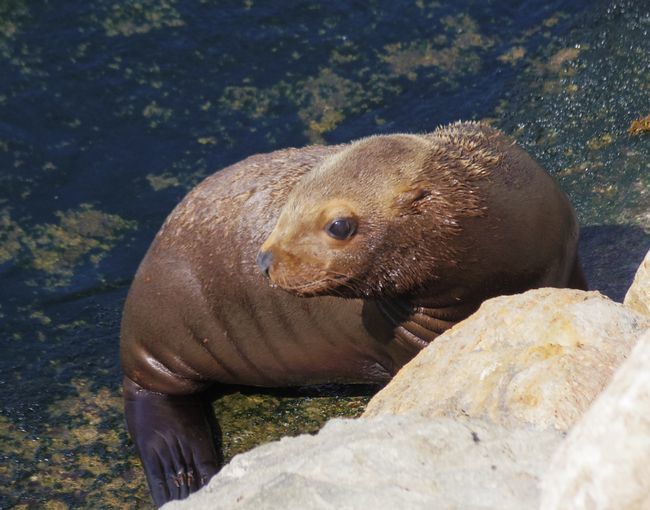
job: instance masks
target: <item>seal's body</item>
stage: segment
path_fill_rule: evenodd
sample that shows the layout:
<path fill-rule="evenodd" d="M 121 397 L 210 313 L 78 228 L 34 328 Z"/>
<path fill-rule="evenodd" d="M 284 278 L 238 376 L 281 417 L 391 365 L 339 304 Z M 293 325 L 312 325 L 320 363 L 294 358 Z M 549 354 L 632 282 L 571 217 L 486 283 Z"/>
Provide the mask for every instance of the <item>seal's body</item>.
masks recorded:
<path fill-rule="evenodd" d="M 127 300 L 122 325 L 122 362 L 125 373 L 142 387 L 168 394 L 186 394 L 201 390 L 212 382 L 274 387 L 341 381 L 354 382 L 384 382 L 421 348 L 416 346 L 405 349 L 392 343 L 386 327 L 382 340 L 381 318 L 375 307 L 358 299 L 344 300 L 330 295 L 307 300 L 271 287 L 256 265 L 257 252 L 271 232 L 289 192 L 302 175 L 340 147 L 309 147 L 301 150 L 290 149 L 252 157 L 211 176 L 191 192 L 169 217 L 154 240 L 138 271 Z"/>
<path fill-rule="evenodd" d="M 241 384 L 266 387 L 300 385 L 332 381 L 384 382 L 437 335 L 474 312 L 485 298 L 545 286 L 585 288 L 576 253 L 579 228 L 567 199 L 552 179 L 527 154 L 495 130 L 475 123 L 459 123 L 424 136 L 398 135 L 372 137 L 344 146 L 289 149 L 252 157 L 219 172 L 199 184 L 171 214 L 156 237 L 136 275 L 124 309 L 121 340 L 126 416 L 156 503 L 183 497 L 205 483 L 219 468 L 201 392 L 214 384 Z"/>

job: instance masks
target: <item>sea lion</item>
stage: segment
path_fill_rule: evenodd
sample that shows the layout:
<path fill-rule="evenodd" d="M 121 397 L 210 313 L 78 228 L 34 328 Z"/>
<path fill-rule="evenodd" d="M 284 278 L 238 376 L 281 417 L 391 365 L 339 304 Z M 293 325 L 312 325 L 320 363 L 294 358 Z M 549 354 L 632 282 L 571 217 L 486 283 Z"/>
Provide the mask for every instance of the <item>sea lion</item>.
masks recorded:
<path fill-rule="evenodd" d="M 168 217 L 138 269 L 125 304 L 120 338 L 127 424 L 142 460 L 155 504 L 183 497 L 202 486 L 220 468 L 203 391 L 212 385 L 232 383 L 268 387 L 332 382 L 385 382 L 435 337 L 476 310 L 484 299 L 543 286 L 586 288 L 577 257 L 578 226 L 570 202 L 551 177 L 524 151 L 496 130 L 478 123 L 458 123 L 424 135 L 379 135 L 341 146 L 313 146 L 253 156 L 212 175 L 192 190 Z"/>

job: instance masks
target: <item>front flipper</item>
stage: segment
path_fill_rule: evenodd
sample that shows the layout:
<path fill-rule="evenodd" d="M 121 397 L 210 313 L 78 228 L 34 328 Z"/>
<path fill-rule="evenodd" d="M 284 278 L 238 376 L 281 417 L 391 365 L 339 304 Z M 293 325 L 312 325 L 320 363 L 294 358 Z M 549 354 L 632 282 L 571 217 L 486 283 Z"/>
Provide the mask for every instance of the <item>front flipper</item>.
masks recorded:
<path fill-rule="evenodd" d="M 176 396 L 153 392 L 143 388 L 127 377 L 123 378 L 125 410 L 128 428 L 142 461 L 149 487 L 155 504 L 159 507 L 170 500 L 186 498 L 189 494 L 204 486 L 212 476 L 218 472 L 220 463 L 215 447 L 212 430 L 209 419 L 210 410 L 204 397 L 200 394 Z"/>

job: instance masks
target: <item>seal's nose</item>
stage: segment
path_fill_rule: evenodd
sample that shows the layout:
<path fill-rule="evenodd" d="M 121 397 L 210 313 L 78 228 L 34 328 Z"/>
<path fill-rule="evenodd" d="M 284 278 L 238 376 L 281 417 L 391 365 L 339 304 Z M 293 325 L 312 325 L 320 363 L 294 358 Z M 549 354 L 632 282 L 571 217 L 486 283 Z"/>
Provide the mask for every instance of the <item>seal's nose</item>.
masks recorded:
<path fill-rule="evenodd" d="M 260 251 L 257 256 L 256 261 L 258 267 L 263 274 L 268 277 L 269 275 L 269 268 L 271 264 L 273 259 L 273 255 L 271 251 Z"/>

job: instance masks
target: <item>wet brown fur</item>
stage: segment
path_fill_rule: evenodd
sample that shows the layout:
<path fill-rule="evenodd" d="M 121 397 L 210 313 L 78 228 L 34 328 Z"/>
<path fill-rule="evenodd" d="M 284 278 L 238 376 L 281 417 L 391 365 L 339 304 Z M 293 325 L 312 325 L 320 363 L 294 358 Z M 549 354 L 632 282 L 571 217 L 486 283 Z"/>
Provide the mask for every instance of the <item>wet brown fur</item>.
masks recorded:
<path fill-rule="evenodd" d="M 569 202 L 552 178 L 521 149 L 496 130 L 476 123 L 458 123 L 424 135 L 373 136 L 344 146 L 289 149 L 248 158 L 205 179 L 171 212 L 139 267 L 125 304 L 121 334 L 121 360 L 124 373 L 125 414 L 156 504 L 183 497 L 202 486 L 220 468 L 205 410 L 206 387 L 221 383 L 272 387 L 335 382 L 385 382 L 434 338 L 475 311 L 485 298 L 545 286 L 584 288 L 576 253 L 578 227 Z M 353 218 L 358 225 L 356 234 L 344 241 L 334 239 L 323 230 L 336 217 Z M 273 255 L 270 271 L 273 287 L 255 264 L 260 247 Z"/>

